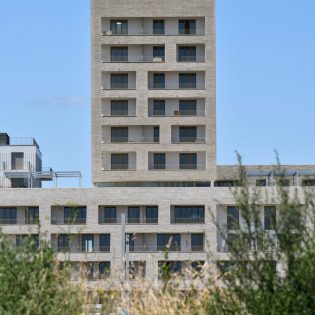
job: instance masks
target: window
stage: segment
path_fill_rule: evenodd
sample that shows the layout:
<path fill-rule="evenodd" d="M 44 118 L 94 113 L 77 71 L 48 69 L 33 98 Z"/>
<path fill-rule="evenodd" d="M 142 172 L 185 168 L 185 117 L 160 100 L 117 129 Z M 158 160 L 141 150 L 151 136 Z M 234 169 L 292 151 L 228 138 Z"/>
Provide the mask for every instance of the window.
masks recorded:
<path fill-rule="evenodd" d="M 145 278 L 146 272 L 146 262 L 144 261 L 131 261 L 133 262 L 129 262 L 129 276 L 130 280 L 138 279 L 141 278 Z"/>
<path fill-rule="evenodd" d="M 99 265 L 99 275 L 100 279 L 108 278 L 110 275 L 110 262 L 108 261 L 104 262 L 100 262 Z"/>
<path fill-rule="evenodd" d="M 160 19 L 156 19 L 154 20 L 153 21 L 153 34 L 156 35 L 161 35 L 165 34 L 165 24 L 164 20 Z"/>
<path fill-rule="evenodd" d="M 140 223 L 140 208 L 138 207 L 128 207 L 128 223 Z"/>
<path fill-rule="evenodd" d="M 128 127 L 111 127 L 111 142 L 115 143 L 120 142 L 128 142 Z"/>
<path fill-rule="evenodd" d="M 28 222 L 26 223 L 31 224 L 38 224 L 39 222 L 39 208 L 37 207 L 29 207 L 28 210 Z"/>
<path fill-rule="evenodd" d="M 135 247 L 135 243 L 136 235 L 134 234 L 127 234 L 125 235 L 126 239 L 126 250 L 128 245 L 129 246 L 129 250 L 130 252 L 134 252 L 139 250 L 139 247 L 141 250 L 141 246 L 137 246 L 137 248 Z"/>
<path fill-rule="evenodd" d="M 70 249 L 70 235 L 68 234 L 66 235 L 59 235 L 58 238 L 58 251 L 60 252 L 69 251 Z"/>
<path fill-rule="evenodd" d="M 24 244 L 29 244 L 32 248 L 33 249 L 38 249 L 39 247 L 39 235 L 16 235 L 16 247 L 19 247 L 23 245 Z"/>
<path fill-rule="evenodd" d="M 111 157 L 111 169 L 114 170 L 126 170 L 129 168 L 128 161 L 128 154 L 112 154 Z"/>
<path fill-rule="evenodd" d="M 197 127 L 180 127 L 179 130 L 179 142 L 196 142 Z"/>
<path fill-rule="evenodd" d="M 15 208 L 0 208 L 0 224 L 17 224 L 17 209 Z"/>
<path fill-rule="evenodd" d="M 113 74 L 112 72 L 111 77 L 111 89 L 128 89 L 128 74 Z"/>
<path fill-rule="evenodd" d="M 111 47 L 111 62 L 127 62 L 128 60 L 128 47 Z"/>
<path fill-rule="evenodd" d="M 153 88 L 164 89 L 165 87 L 165 73 L 154 73 L 153 76 Z"/>
<path fill-rule="evenodd" d="M 185 62 L 189 62 L 196 61 L 196 46 L 180 46 L 178 52 L 178 61 Z"/>
<path fill-rule="evenodd" d="M 100 240 L 99 247 L 99 251 L 102 252 L 110 252 L 110 234 L 100 234 L 99 237 L 99 242 Z"/>
<path fill-rule="evenodd" d="M 89 280 L 93 280 L 93 262 L 86 262 L 84 263 L 83 264 L 83 268 L 84 276 Z"/>
<path fill-rule="evenodd" d="M 302 186 L 315 186 L 315 179 L 303 179 L 302 182 Z"/>
<path fill-rule="evenodd" d="M 94 251 L 94 235 L 92 234 L 85 234 L 87 235 L 82 235 L 82 252 L 90 253 Z"/>
<path fill-rule="evenodd" d="M 128 100 L 112 100 L 111 103 L 111 116 L 128 116 Z"/>
<path fill-rule="evenodd" d="M 190 116 L 188 115 L 195 116 L 196 114 L 196 100 L 179 100 L 179 114 L 182 116 L 186 116 L 184 115 Z"/>
<path fill-rule="evenodd" d="M 204 212 L 205 214 L 204 206 L 175 206 L 174 209 L 174 222 L 172 223 L 204 223 Z"/>
<path fill-rule="evenodd" d="M 154 224 L 158 223 L 158 207 L 154 206 L 155 207 L 149 206 L 151 207 L 146 207 L 146 223 L 153 224 Z"/>
<path fill-rule="evenodd" d="M 157 126 L 155 126 L 153 131 L 154 135 L 154 142 L 159 142 L 159 140 L 160 128 Z"/>
<path fill-rule="evenodd" d="M 276 227 L 276 207 L 272 206 L 265 206 L 264 209 L 264 229 L 267 230 L 274 230 Z"/>
<path fill-rule="evenodd" d="M 76 208 L 69 207 L 65 207 L 64 210 L 64 223 L 67 224 L 85 224 L 86 222 L 86 207 L 74 207 Z"/>
<path fill-rule="evenodd" d="M 180 169 L 197 169 L 197 154 L 195 153 L 180 153 Z"/>
<path fill-rule="evenodd" d="M 190 19 L 187 19 L 183 20 L 179 20 L 179 28 L 178 30 L 179 34 L 184 35 L 192 35 L 196 34 L 196 20 Z"/>
<path fill-rule="evenodd" d="M 236 207 L 232 206 L 228 206 L 227 209 L 227 226 L 228 230 L 239 230 L 239 209 Z"/>
<path fill-rule="evenodd" d="M 110 25 L 110 30 L 111 30 L 113 34 L 118 35 L 128 35 L 128 21 L 126 20 L 111 20 Z"/>
<path fill-rule="evenodd" d="M 164 277 L 168 277 L 170 273 L 173 274 L 181 274 L 182 270 L 182 262 L 180 261 L 159 261 L 158 263 L 159 275 L 159 279 L 163 279 Z"/>
<path fill-rule="evenodd" d="M 157 234 L 157 250 L 160 251 L 165 251 L 168 247 L 169 249 L 169 251 L 180 251 L 181 239 L 181 235 L 179 234 Z"/>
<path fill-rule="evenodd" d="M 215 187 L 234 187 L 238 185 L 237 181 L 233 180 L 218 180 L 220 181 L 215 181 L 214 186 Z"/>
<path fill-rule="evenodd" d="M 153 115 L 156 116 L 165 116 L 165 100 L 153 100 Z"/>
<path fill-rule="evenodd" d="M 105 207 L 104 210 L 104 215 L 102 224 L 103 223 L 116 223 L 116 207 Z"/>
<path fill-rule="evenodd" d="M 196 88 L 196 73 L 179 73 L 179 88 Z"/>
<path fill-rule="evenodd" d="M 24 170 L 24 153 L 22 152 L 12 152 L 11 155 L 11 169 L 14 170 Z"/>
<path fill-rule="evenodd" d="M 200 252 L 204 250 L 204 235 L 202 234 L 191 234 L 191 251 L 196 251 Z"/>
<path fill-rule="evenodd" d="M 165 47 L 163 46 L 153 46 L 153 58 L 161 58 L 162 61 L 164 61 L 165 57 Z"/>
<path fill-rule="evenodd" d="M 154 169 L 165 169 L 165 153 L 154 153 Z"/>
<path fill-rule="evenodd" d="M 259 187 L 263 187 L 267 186 L 267 180 L 265 179 L 260 179 L 256 180 L 256 186 Z"/>

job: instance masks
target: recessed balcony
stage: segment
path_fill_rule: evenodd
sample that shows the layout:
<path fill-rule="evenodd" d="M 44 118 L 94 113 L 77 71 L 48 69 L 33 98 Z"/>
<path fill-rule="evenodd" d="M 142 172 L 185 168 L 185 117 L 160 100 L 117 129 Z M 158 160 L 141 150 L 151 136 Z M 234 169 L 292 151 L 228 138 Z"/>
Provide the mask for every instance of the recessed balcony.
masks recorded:
<path fill-rule="evenodd" d="M 205 62 L 205 45 L 203 44 L 199 44 L 197 45 L 177 45 L 177 61 L 180 62 Z"/>
<path fill-rule="evenodd" d="M 136 99 L 104 99 L 106 98 L 102 99 L 102 116 L 105 117 L 135 117 L 136 115 Z"/>
<path fill-rule="evenodd" d="M 205 126 L 176 126 L 171 126 L 172 143 L 176 144 L 180 143 L 195 144 L 204 144 L 205 142 Z"/>
<path fill-rule="evenodd" d="M 102 157 L 102 170 L 105 171 L 135 171 L 136 169 L 136 152 L 103 152 Z"/>
<path fill-rule="evenodd" d="M 135 90 L 136 88 L 136 72 L 103 72 L 102 75 L 102 89 L 105 90 Z"/>
<path fill-rule="evenodd" d="M 81 225 L 86 224 L 87 210 L 86 206 L 52 206 L 51 209 L 51 224 L 56 225 Z"/>
<path fill-rule="evenodd" d="M 38 225 L 39 223 L 39 208 L 37 207 L 0 207 L 0 225 Z"/>

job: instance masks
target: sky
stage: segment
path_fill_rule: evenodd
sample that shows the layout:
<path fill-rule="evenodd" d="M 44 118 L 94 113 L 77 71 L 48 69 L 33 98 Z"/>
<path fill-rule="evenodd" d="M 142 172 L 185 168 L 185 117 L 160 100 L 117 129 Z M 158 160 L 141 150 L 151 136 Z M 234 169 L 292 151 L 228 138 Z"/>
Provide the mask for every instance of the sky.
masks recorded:
<path fill-rule="evenodd" d="M 275 150 L 278 150 L 282 164 L 315 164 L 315 18 L 315 0 L 217 0 L 217 164 L 236 164 L 235 150 L 242 154 L 244 164 L 269 164 L 275 162 Z M 21 0 L 17 1 L 2 1 L 0 8 L 0 131 L 8 132 L 11 137 L 34 137 L 40 145 L 44 166 L 49 166 L 56 170 L 81 170 L 85 187 L 91 187 L 90 54 L 90 24 L 89 0 Z"/>

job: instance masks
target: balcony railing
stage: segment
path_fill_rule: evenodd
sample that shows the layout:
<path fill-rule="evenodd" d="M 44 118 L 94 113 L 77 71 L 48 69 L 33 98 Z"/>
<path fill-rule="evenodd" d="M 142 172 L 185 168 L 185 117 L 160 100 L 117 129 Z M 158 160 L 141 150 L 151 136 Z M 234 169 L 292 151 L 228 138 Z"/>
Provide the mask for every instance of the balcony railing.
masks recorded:
<path fill-rule="evenodd" d="M 73 247 L 64 247 L 60 246 L 57 248 L 55 248 L 56 251 L 60 253 L 109 253 L 110 251 L 110 246 L 101 246 L 98 248 L 95 247 L 91 248 Z"/>
<path fill-rule="evenodd" d="M 149 110 L 149 116 L 171 117 L 175 116 L 205 116 L 205 111 L 203 110 L 176 110 L 172 111 L 160 110 Z"/>
<path fill-rule="evenodd" d="M 38 149 L 39 147 L 39 146 L 35 140 L 34 138 L 30 137 L 14 137 L 10 138 L 10 145 L 15 146 L 31 146 L 35 145 Z"/>
<path fill-rule="evenodd" d="M 192 55 L 190 56 L 182 56 L 178 57 L 178 62 L 205 62 L 205 56 L 200 56 Z"/>
<path fill-rule="evenodd" d="M 167 247 L 165 246 L 148 245 L 138 246 L 134 246 L 130 245 L 129 247 L 129 251 L 132 252 L 136 252 L 140 253 L 145 252 L 164 252 L 167 250 L 170 252 L 180 252 L 181 250 L 180 246 L 175 246 L 177 245 L 171 246 L 167 249 Z"/>
<path fill-rule="evenodd" d="M 157 143 L 159 142 L 159 138 L 157 137 L 145 137 L 136 139 L 136 138 L 118 137 L 112 137 L 110 143 Z M 103 143 L 109 143 L 107 142 L 103 141 L 105 142 Z"/>
<path fill-rule="evenodd" d="M 102 59 L 102 62 L 105 63 L 152 63 L 150 62 L 155 63 L 165 62 L 165 57 L 163 56 L 155 56 L 151 55 L 145 56 L 140 55 L 138 56 L 132 56 L 128 55 L 130 56 L 112 56 L 105 58 Z"/>
<path fill-rule="evenodd" d="M 86 218 L 62 218 L 55 217 L 51 218 L 51 224 L 56 225 L 75 225 L 86 224 Z"/>
<path fill-rule="evenodd" d="M 204 224 L 205 222 L 205 218 L 203 217 L 173 217 L 171 221 L 172 224 Z"/>
<path fill-rule="evenodd" d="M 172 143 L 198 143 L 202 144 L 205 143 L 205 138 L 203 137 L 176 137 L 172 138 Z"/>
<path fill-rule="evenodd" d="M 203 86 L 199 85 L 195 83 L 180 83 L 179 86 L 170 87 L 165 84 L 161 83 L 153 83 L 155 84 L 150 84 L 148 88 L 151 90 L 160 89 L 171 90 L 186 89 L 190 89 L 203 90 L 206 88 Z"/>
<path fill-rule="evenodd" d="M 33 219 L 23 218 L 21 219 L 0 219 L 0 225 L 38 225 L 39 223 L 39 219 Z"/>
<path fill-rule="evenodd" d="M 103 36 L 204 36 L 205 32 L 201 30 L 189 29 L 185 30 L 181 30 L 179 33 L 177 28 L 173 30 L 166 30 L 163 32 L 156 32 L 143 30 L 133 31 L 130 30 L 122 32 L 118 32 L 107 30 L 102 31 L 101 34 Z"/>
<path fill-rule="evenodd" d="M 205 164 L 201 163 L 195 164 L 172 164 L 166 163 L 164 168 L 154 168 L 154 164 L 148 168 L 151 170 L 205 170 Z M 155 164 L 158 165 L 159 167 L 164 164 Z"/>
<path fill-rule="evenodd" d="M 152 218 L 141 217 L 137 218 L 126 218 L 126 224 L 158 224 L 158 218 Z M 120 224 L 121 222 L 121 218 L 119 217 L 115 218 L 109 218 L 99 219 L 99 224 Z"/>
<path fill-rule="evenodd" d="M 191 251 L 194 252 L 204 252 L 204 246 L 202 245 L 192 245 L 191 247 Z"/>

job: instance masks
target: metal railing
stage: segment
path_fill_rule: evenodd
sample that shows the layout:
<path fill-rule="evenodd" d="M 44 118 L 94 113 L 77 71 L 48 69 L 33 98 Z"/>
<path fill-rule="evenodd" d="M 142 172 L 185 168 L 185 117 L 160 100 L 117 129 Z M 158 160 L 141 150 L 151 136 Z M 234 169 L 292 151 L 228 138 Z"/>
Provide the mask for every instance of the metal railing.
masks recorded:
<path fill-rule="evenodd" d="M 104 246 L 88 248 L 78 247 L 70 247 L 72 246 L 66 247 L 58 246 L 56 249 L 56 247 L 53 249 L 59 253 L 88 253 L 109 253 L 110 251 L 110 246 Z"/>
<path fill-rule="evenodd" d="M 205 116 L 205 111 L 203 110 L 176 110 L 172 111 L 164 110 L 149 110 L 149 116 L 172 116 Z"/>
<path fill-rule="evenodd" d="M 203 217 L 173 217 L 171 221 L 172 224 L 204 224 L 205 222 L 205 218 Z"/>
<path fill-rule="evenodd" d="M 101 32 L 102 37 L 103 36 L 204 36 L 205 32 L 201 30 L 190 29 L 186 29 L 182 30 L 179 32 L 177 28 L 171 31 L 169 30 L 159 31 L 149 31 L 145 30 L 133 31 L 120 31 L 116 32 L 116 31 L 105 30 Z"/>
<path fill-rule="evenodd" d="M 10 145 L 22 146 L 24 145 L 29 146 L 33 146 L 33 145 L 37 146 L 38 149 L 39 147 L 39 146 L 35 140 L 34 138 L 30 137 L 13 137 L 11 138 L 10 139 Z"/>
<path fill-rule="evenodd" d="M 205 170 L 205 164 L 201 163 L 191 164 L 172 164 L 166 163 L 164 168 L 162 168 L 160 167 L 164 164 L 155 164 L 159 167 L 157 168 L 153 167 L 156 165 L 149 166 L 149 170 Z"/>
<path fill-rule="evenodd" d="M 112 137 L 110 143 L 158 143 L 159 141 L 159 137 L 146 137 L 135 139 L 136 138 L 120 137 Z M 104 141 L 104 143 L 109 143 L 105 141 Z"/>
<path fill-rule="evenodd" d="M 203 137 L 176 137 L 172 138 L 172 143 L 205 143 L 205 138 Z"/>
<path fill-rule="evenodd" d="M 158 218 L 152 218 L 141 217 L 137 218 L 126 218 L 126 224 L 158 224 Z M 119 217 L 115 218 L 103 218 L 99 219 L 99 224 L 120 224 L 121 222 L 121 218 Z"/>
<path fill-rule="evenodd" d="M 133 56 L 127 55 L 129 56 L 112 56 L 104 58 L 102 60 L 103 63 L 128 63 L 155 62 L 165 62 L 165 56 L 141 55 L 137 56 Z"/>
<path fill-rule="evenodd" d="M 0 219 L 0 225 L 38 225 L 39 223 L 39 219 L 33 219 L 23 218 L 21 219 Z"/>
<path fill-rule="evenodd" d="M 138 253 L 147 252 L 164 252 L 167 250 L 170 252 L 181 252 L 181 250 L 180 246 L 173 245 L 168 247 L 168 246 L 147 245 L 139 246 L 134 246 L 130 245 L 129 248 L 129 252 L 133 253 L 138 252 Z"/>
<path fill-rule="evenodd" d="M 86 218 L 58 218 L 53 217 L 52 219 L 51 217 L 51 224 L 56 225 L 75 225 L 86 224 Z"/>
<path fill-rule="evenodd" d="M 107 168 L 104 168 L 104 170 L 109 170 L 113 171 L 126 170 L 131 171 L 136 170 L 136 166 L 134 164 L 134 166 L 127 164 L 111 164 L 111 166 Z"/>
<path fill-rule="evenodd" d="M 179 56 L 177 60 L 179 62 L 205 62 L 205 56 L 201 56 L 191 55 L 189 56 Z"/>
<path fill-rule="evenodd" d="M 206 87 L 197 84 L 193 82 L 191 83 L 180 83 L 178 86 L 170 87 L 166 85 L 161 83 L 162 84 L 149 84 L 149 86 L 148 88 L 153 90 L 154 89 L 163 89 L 170 90 L 187 89 L 193 89 L 204 90 L 205 88 Z"/>

